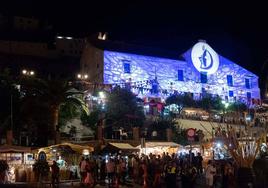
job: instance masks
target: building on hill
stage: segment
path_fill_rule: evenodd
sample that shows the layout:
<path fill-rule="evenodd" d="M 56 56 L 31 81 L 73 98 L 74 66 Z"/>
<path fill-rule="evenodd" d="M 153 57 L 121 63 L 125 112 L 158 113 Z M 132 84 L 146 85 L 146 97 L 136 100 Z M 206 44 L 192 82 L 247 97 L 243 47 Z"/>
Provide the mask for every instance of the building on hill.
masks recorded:
<path fill-rule="evenodd" d="M 258 83 L 258 76 L 226 58 L 218 54 L 204 41 L 200 41 L 187 51 L 180 56 L 179 53 L 167 52 L 123 43 L 101 40 L 87 42 L 81 60 L 81 66 L 82 72 L 89 75 L 89 81 L 99 83 L 125 86 L 130 85 L 133 92 L 142 98 L 159 98 L 164 99 L 171 94 L 175 93 L 190 93 L 194 99 L 199 99 L 206 94 L 210 94 L 213 96 L 219 96 L 224 100 L 229 102 L 238 101 L 242 101 L 249 105 L 260 103 L 260 91 Z"/>

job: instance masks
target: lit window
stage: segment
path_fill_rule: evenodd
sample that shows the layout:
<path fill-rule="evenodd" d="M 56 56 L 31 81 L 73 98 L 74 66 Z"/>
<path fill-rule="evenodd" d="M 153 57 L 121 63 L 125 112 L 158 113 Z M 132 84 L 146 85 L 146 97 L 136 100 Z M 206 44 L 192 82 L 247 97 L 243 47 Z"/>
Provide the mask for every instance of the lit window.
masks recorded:
<path fill-rule="evenodd" d="M 201 74 L 201 83 L 207 83 L 207 73 L 205 72 L 201 72 L 200 76 Z"/>
<path fill-rule="evenodd" d="M 183 70 L 178 70 L 178 81 L 184 81 L 183 74 Z"/>
<path fill-rule="evenodd" d="M 234 96 L 234 92 L 230 90 L 229 93 L 229 97 L 233 97 Z"/>
<path fill-rule="evenodd" d="M 233 86 L 233 79 L 232 75 L 227 75 L 227 85 L 229 86 Z"/>
<path fill-rule="evenodd" d="M 245 87 L 248 89 L 252 88 L 251 87 L 250 78 L 245 78 Z"/>
<path fill-rule="evenodd" d="M 130 63 L 125 63 L 123 64 L 124 68 L 124 73 L 130 73 Z"/>

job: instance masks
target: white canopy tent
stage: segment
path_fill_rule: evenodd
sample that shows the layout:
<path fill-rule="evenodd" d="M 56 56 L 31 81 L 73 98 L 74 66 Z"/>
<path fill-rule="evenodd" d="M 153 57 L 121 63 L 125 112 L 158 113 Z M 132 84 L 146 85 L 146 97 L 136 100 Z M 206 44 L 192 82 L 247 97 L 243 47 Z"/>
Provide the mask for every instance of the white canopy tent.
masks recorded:
<path fill-rule="evenodd" d="M 136 148 L 140 149 L 140 153 L 143 153 L 147 155 L 151 153 L 157 155 L 162 155 L 163 153 L 163 152 L 171 154 L 177 152 L 179 148 L 182 148 L 183 146 L 173 142 L 166 142 L 162 141 L 164 142 L 145 142 L 145 147 L 143 147 L 140 145 L 139 144 Z"/>

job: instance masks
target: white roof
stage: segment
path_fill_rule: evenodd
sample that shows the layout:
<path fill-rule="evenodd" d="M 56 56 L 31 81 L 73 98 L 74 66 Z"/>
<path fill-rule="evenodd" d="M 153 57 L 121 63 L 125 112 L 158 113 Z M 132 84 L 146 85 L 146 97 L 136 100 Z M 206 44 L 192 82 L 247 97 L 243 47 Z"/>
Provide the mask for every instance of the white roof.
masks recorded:
<path fill-rule="evenodd" d="M 26 147 L 13 145 L 1 145 L 0 148 L 0 153 L 13 153 L 11 152 L 16 153 L 27 153 L 31 152 L 31 148 L 30 147 Z"/>
<path fill-rule="evenodd" d="M 146 147 L 182 147 L 182 146 L 176 143 L 172 142 L 145 142 Z M 136 147 L 141 147 L 141 145 L 140 145 Z"/>
<path fill-rule="evenodd" d="M 137 149 L 131 145 L 127 143 L 113 143 L 109 142 L 109 144 L 120 149 Z"/>

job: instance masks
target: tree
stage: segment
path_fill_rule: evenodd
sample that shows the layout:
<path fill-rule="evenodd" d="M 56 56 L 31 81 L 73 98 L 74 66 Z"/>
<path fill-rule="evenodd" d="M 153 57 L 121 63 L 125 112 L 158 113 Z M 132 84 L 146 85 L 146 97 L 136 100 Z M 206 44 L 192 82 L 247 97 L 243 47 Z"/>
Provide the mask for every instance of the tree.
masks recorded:
<path fill-rule="evenodd" d="M 85 125 L 91 128 L 91 131 L 92 129 L 95 133 L 96 136 L 97 128 L 97 124 L 99 120 L 99 116 L 101 112 L 100 110 L 96 109 L 94 110 L 89 114 L 88 114 L 84 112 L 82 113 L 80 117 L 83 124 L 84 125 Z"/>
<path fill-rule="evenodd" d="M 110 94 L 109 93 L 107 98 L 106 113 L 106 117 L 108 121 L 116 126 L 123 125 L 119 123 L 125 122 L 128 125 L 136 126 L 140 126 L 142 125 L 145 118 L 144 112 L 142 107 L 137 104 L 137 99 L 135 95 L 130 91 L 124 88 L 117 87 L 113 88 Z"/>
<path fill-rule="evenodd" d="M 245 103 L 237 101 L 237 102 L 230 103 L 229 107 L 228 105 L 228 110 L 235 112 L 238 112 L 239 113 L 247 111 L 247 105 Z"/>
<path fill-rule="evenodd" d="M 46 80 L 37 79 L 33 80 L 24 80 L 24 88 L 26 93 L 33 99 L 35 98 L 46 106 L 50 115 L 50 123 L 51 121 L 53 135 L 56 143 L 59 142 L 56 136 L 59 132 L 59 121 L 61 109 L 64 110 L 65 105 L 73 105 L 77 107 L 81 107 L 82 110 L 88 113 L 88 109 L 86 105 L 82 99 L 82 93 L 74 89 L 69 85 L 67 81 L 61 80 L 56 80 L 54 79 L 50 80 Z"/>
<path fill-rule="evenodd" d="M 4 130 L 16 128 L 17 127 L 12 127 L 18 125 L 16 122 L 19 120 L 18 115 L 18 107 L 20 103 L 20 94 L 14 78 L 10 75 L 9 70 L 10 69 L 4 69 L 4 70 L 0 75 L 0 123 L 1 127 L 0 128 L 0 132 L 3 132 Z"/>
<path fill-rule="evenodd" d="M 179 106 L 179 114 L 181 113 L 184 107 L 195 107 L 196 105 L 196 104 L 191 95 L 188 94 L 190 93 L 186 93 L 184 94 L 174 94 L 170 96 L 166 99 L 166 106 L 170 105 L 175 104 Z"/>
<path fill-rule="evenodd" d="M 177 123 L 175 119 L 171 117 L 165 117 L 160 116 L 160 117 L 152 122 L 150 126 L 150 132 L 156 131 L 157 133 L 156 139 L 159 140 L 166 140 L 166 129 L 170 128 L 171 129 L 172 129 L 174 133 L 174 130 L 176 130 L 176 127 Z"/>

